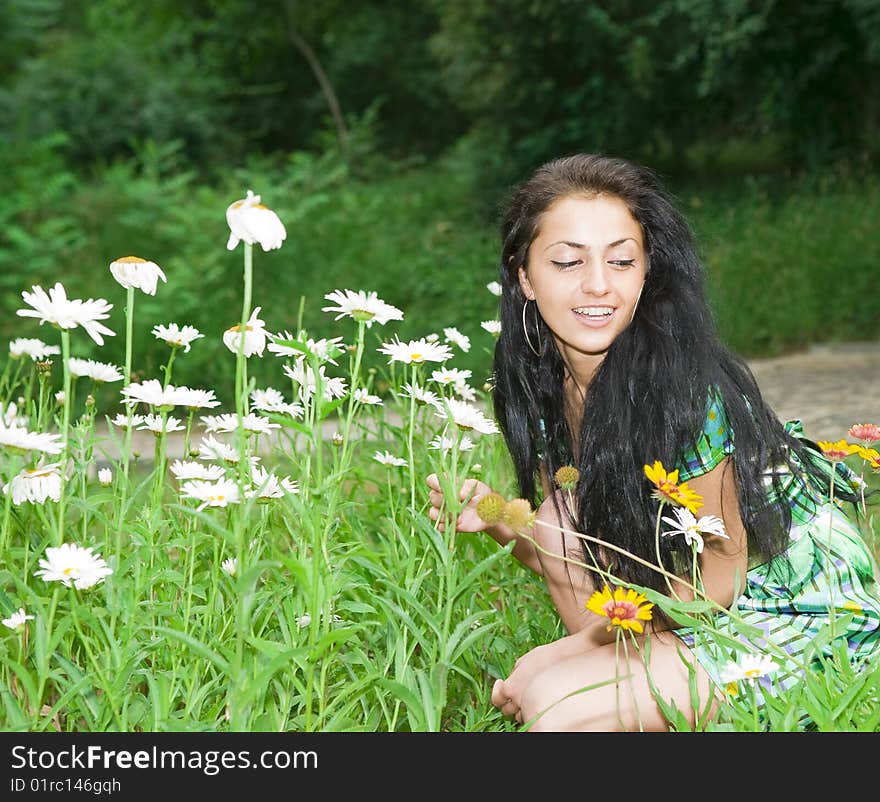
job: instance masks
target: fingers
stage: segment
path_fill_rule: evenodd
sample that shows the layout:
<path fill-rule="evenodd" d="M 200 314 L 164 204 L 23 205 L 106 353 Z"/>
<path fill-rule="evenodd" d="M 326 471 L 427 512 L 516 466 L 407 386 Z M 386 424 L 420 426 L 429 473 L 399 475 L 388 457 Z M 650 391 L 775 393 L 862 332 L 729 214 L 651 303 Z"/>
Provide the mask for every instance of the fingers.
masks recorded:
<path fill-rule="evenodd" d="M 507 702 L 507 697 L 504 691 L 504 681 L 499 678 L 494 682 L 491 697 L 491 703 L 497 707 L 501 707 L 506 700 Z"/>
<path fill-rule="evenodd" d="M 432 473 L 425 478 L 426 484 L 433 490 L 438 492 L 441 490 L 440 485 L 439 478 L 436 473 Z"/>
<path fill-rule="evenodd" d="M 519 705 L 510 696 L 504 680 L 497 679 L 493 686 L 491 697 L 492 704 L 500 710 L 504 716 L 515 719 L 518 723 L 522 723 L 521 711 Z"/>

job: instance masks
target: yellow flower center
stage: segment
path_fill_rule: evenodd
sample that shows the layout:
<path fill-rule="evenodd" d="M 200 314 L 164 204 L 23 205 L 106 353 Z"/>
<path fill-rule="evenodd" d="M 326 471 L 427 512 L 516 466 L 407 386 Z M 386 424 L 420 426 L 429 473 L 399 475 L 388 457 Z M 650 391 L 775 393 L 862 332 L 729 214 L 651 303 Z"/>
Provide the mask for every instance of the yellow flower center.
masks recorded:
<path fill-rule="evenodd" d="M 744 671 L 744 676 L 747 678 L 756 678 L 761 676 L 761 671 L 758 669 L 748 669 Z"/>
<path fill-rule="evenodd" d="M 73 567 L 70 567 L 63 569 L 62 573 L 67 576 L 69 576 L 74 573 L 76 569 Z"/>
<path fill-rule="evenodd" d="M 26 470 L 29 478 L 38 478 L 50 476 L 53 471 L 40 468 Z"/>
<path fill-rule="evenodd" d="M 415 353 L 415 352 L 411 354 L 411 359 L 413 362 L 417 362 L 422 360 L 424 356 L 420 353 Z"/>
<path fill-rule="evenodd" d="M 142 258 L 134 256 L 127 256 L 116 260 L 119 263 L 125 263 L 130 264 L 143 263 L 147 261 Z"/>

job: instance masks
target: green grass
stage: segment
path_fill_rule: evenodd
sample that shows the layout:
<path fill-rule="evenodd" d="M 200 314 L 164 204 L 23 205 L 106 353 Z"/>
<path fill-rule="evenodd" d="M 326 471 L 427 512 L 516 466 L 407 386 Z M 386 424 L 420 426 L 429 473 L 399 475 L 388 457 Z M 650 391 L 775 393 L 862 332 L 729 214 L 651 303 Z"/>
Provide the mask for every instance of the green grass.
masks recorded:
<path fill-rule="evenodd" d="M 36 617 L 23 633 L 0 631 L 0 730 L 374 730 L 507 731 L 515 728 L 488 702 L 491 686 L 526 650 L 564 634 L 543 583 L 483 535 L 441 535 L 428 523 L 423 479 L 431 471 L 481 477 L 503 494 L 515 495 L 511 467 L 500 437 L 474 436 L 476 447 L 453 458 L 427 446 L 445 423 L 427 408 L 412 408 L 396 392 L 413 375 L 388 365 L 374 348 L 396 334 L 406 341 L 454 325 L 472 339 L 470 352 L 457 353 L 452 366 L 473 371 L 472 384 L 482 401 L 494 341 L 478 324 L 495 316 L 496 300 L 484 286 L 495 277 L 496 228 L 470 204 L 468 172 L 444 163 L 388 171 L 379 181 L 354 180 L 329 156 L 299 155 L 240 168 L 206 185 L 169 148 L 145 152 L 139 161 L 109 164 L 88 181 L 66 174 L 44 142 L 10 166 L 10 190 L 0 209 L 7 237 L 0 249 L 0 326 L 7 337 L 28 336 L 58 342 L 57 331 L 17 317 L 21 290 L 62 280 L 72 297 L 105 297 L 116 305 L 110 327 L 119 333 L 100 350 L 80 330 L 71 332 L 71 354 L 123 364 L 125 292 L 109 277 L 108 262 L 130 252 L 159 262 L 169 277 L 154 297 L 136 295 L 133 364 L 138 378 L 161 378 L 169 350 L 149 333 L 156 323 L 194 324 L 207 335 L 174 361 L 173 383 L 215 390 L 225 412 L 234 408 L 235 357 L 222 344 L 222 332 L 241 318 L 241 250 L 227 253 L 224 209 L 248 188 L 260 192 L 286 223 L 289 237 L 280 251 L 254 253 L 254 296 L 270 331 L 306 329 L 315 338 L 342 335 L 364 358 L 355 370 L 351 352 L 330 373 L 383 392 L 388 419 L 370 407 L 313 403 L 303 420 L 289 420 L 265 464 L 300 483 L 300 494 L 197 511 L 162 462 L 142 462 L 127 478 L 114 460 L 114 485 L 104 488 L 93 478 L 94 463 L 107 447 L 90 417 L 120 413 L 118 386 L 76 387 L 63 517 L 57 503 L 13 505 L 6 494 L 0 535 L 0 611 L 5 617 L 21 606 Z M 865 285 L 879 241 L 865 222 L 880 201 L 880 182 L 839 176 L 828 182 L 753 183 L 679 190 L 703 246 L 720 325 L 731 342 L 750 356 L 874 330 Z M 833 657 L 772 715 L 774 728 L 796 728 L 805 708 L 822 729 L 877 729 L 879 668 L 853 679 L 848 666 Z M 65 541 L 95 547 L 114 572 L 95 588 L 76 592 L 33 576 L 46 548 Z M 323 295 L 337 288 L 374 290 L 406 313 L 402 323 L 362 331 L 321 311 Z M 53 395 L 63 384 L 58 358 L 42 385 L 25 362 L 14 384 L 0 384 L 0 402 L 26 398 L 21 411 L 38 431 L 62 430 Z M 270 354 L 249 360 L 249 376 L 258 387 L 277 386 L 291 401 L 297 391 Z M 731 705 L 711 729 L 753 728 L 750 712 Z M 879 503 L 870 495 L 864 534 L 877 554 Z M 23 455 L 0 452 L 0 471 L 5 484 L 26 464 Z M 387 468 L 371 459 L 378 448 L 407 459 L 407 466 Z M 325 438 L 327 426 L 344 432 L 340 447 Z M 235 578 L 221 570 L 224 559 L 240 560 Z M 82 405 L 90 388 L 98 402 L 89 414 Z"/>
<path fill-rule="evenodd" d="M 358 347 L 332 374 L 387 384 L 384 408 L 311 402 L 301 420 L 288 419 L 277 444 L 262 463 L 299 482 L 299 494 L 199 510 L 168 471 L 160 438 L 155 464 L 142 463 L 127 477 L 115 461 L 113 486 L 102 487 L 89 472 L 110 444 L 95 434 L 94 420 L 78 393 L 68 448 L 74 471 L 64 487 L 64 516 L 56 503 L 14 505 L 6 494 L 0 536 L 0 609 L 5 617 L 22 606 L 35 617 L 23 632 L 0 632 L 0 729 L 83 731 L 514 731 L 489 701 L 493 679 L 507 675 L 522 652 L 565 634 L 543 584 L 485 535 L 439 533 L 427 519 L 424 476 L 437 470 L 453 489 L 466 476 L 478 476 L 507 496 L 514 495 L 511 466 L 500 436 L 474 435 L 475 449 L 446 455 L 428 445 L 445 424 L 429 407 L 413 407 L 397 394 L 403 381 L 426 379 L 426 368 L 381 367 L 374 373 L 356 367 L 358 354 L 373 347 L 376 334 L 344 319 L 335 328 Z M 880 668 L 853 678 L 849 665 L 832 656 L 799 692 L 769 711 L 775 729 L 798 729 L 804 709 L 822 730 L 878 729 Z M 92 547 L 113 567 L 113 573 L 94 588 L 76 591 L 34 576 L 40 558 L 63 541 Z M 59 431 L 57 409 L 48 401 L 57 385 L 36 396 L 28 414 L 33 429 Z M 756 727 L 749 707 L 732 701 L 708 730 L 748 730 Z M 16 475 L 26 460 L 7 448 L 0 463 L 4 482 Z M 404 467 L 386 467 L 373 460 L 373 451 L 387 449 L 406 460 Z M 871 498 L 869 536 L 876 549 L 876 502 Z M 344 435 L 336 446 L 324 436 L 327 425 Z M 222 570 L 224 560 L 239 560 L 234 578 Z M 3 388 L 5 398 L 16 398 L 22 384 Z M 234 480 L 239 470 L 231 463 L 226 472 Z M 673 727 L 685 727 L 670 710 Z M 191 355 L 180 354 L 175 370 Z"/>

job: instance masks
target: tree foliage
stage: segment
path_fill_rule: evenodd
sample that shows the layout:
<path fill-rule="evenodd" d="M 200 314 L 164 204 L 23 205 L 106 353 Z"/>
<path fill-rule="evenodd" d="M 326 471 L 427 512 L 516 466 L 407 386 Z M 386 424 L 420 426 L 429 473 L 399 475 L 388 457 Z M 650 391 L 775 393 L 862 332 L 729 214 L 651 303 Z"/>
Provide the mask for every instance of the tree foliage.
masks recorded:
<path fill-rule="evenodd" d="M 244 154 L 310 148 L 329 128 L 328 85 L 339 108 L 338 131 L 345 120 L 375 109 L 377 146 L 390 157 L 428 158 L 457 145 L 489 180 L 504 181 L 556 153 L 585 149 L 619 153 L 679 168 L 722 148 L 739 147 L 743 158 L 767 158 L 788 166 L 876 156 L 880 65 L 880 0 L 669 0 L 649 4 L 628 0 L 588 3 L 578 0 L 432 0 L 415 4 L 402 0 L 321 1 L 281 0 L 256 4 L 235 0 L 156 1 L 138 4 L 118 0 L 9 0 L 0 9 L 0 55 L 7 80 L 0 94 L 0 130 L 12 142 L 64 131 L 69 162 L 79 168 L 131 152 L 144 140 L 181 141 L 188 157 L 201 168 L 241 161 Z"/>

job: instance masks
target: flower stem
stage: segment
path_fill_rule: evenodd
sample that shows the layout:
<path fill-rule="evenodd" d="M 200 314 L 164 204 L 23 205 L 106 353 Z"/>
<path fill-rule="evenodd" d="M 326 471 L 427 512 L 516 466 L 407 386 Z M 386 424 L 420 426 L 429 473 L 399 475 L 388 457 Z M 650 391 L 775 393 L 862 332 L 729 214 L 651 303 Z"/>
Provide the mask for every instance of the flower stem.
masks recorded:
<path fill-rule="evenodd" d="M 118 566 L 121 556 L 122 534 L 122 525 L 129 482 L 129 468 L 132 434 L 133 403 L 126 403 L 126 422 L 122 452 L 120 458 L 123 476 L 123 480 L 117 484 L 121 493 L 117 507 L 115 559 Z M 134 287 L 127 287 L 126 317 L 126 334 L 124 376 L 123 380 L 126 385 L 131 382 L 134 303 Z"/>
<path fill-rule="evenodd" d="M 244 503 L 244 494 L 250 471 L 250 460 L 247 453 L 247 439 L 243 419 L 248 409 L 245 346 L 247 323 L 251 314 L 253 267 L 253 245 L 244 241 L 243 289 L 242 314 L 238 334 L 238 346 L 236 358 L 235 398 L 237 418 L 237 442 L 239 455 L 238 470 L 240 502 L 234 516 L 235 524 L 235 550 L 240 571 L 243 570 L 244 539 L 247 527 L 245 520 L 249 506 Z M 242 601 L 237 597 L 235 609 L 235 655 L 232 668 L 230 703 L 231 725 L 233 729 L 242 729 L 244 712 L 240 699 L 243 691 L 242 682 L 242 667 L 244 647 L 244 613 Z"/>
<path fill-rule="evenodd" d="M 62 487 L 58 505 L 58 513 L 56 537 L 56 547 L 63 542 L 64 518 L 64 512 L 67 484 L 68 441 L 69 441 L 71 379 L 69 367 L 70 338 L 69 331 L 61 329 L 64 404 L 62 414 L 62 441 L 63 445 L 60 462 L 61 483 Z"/>

